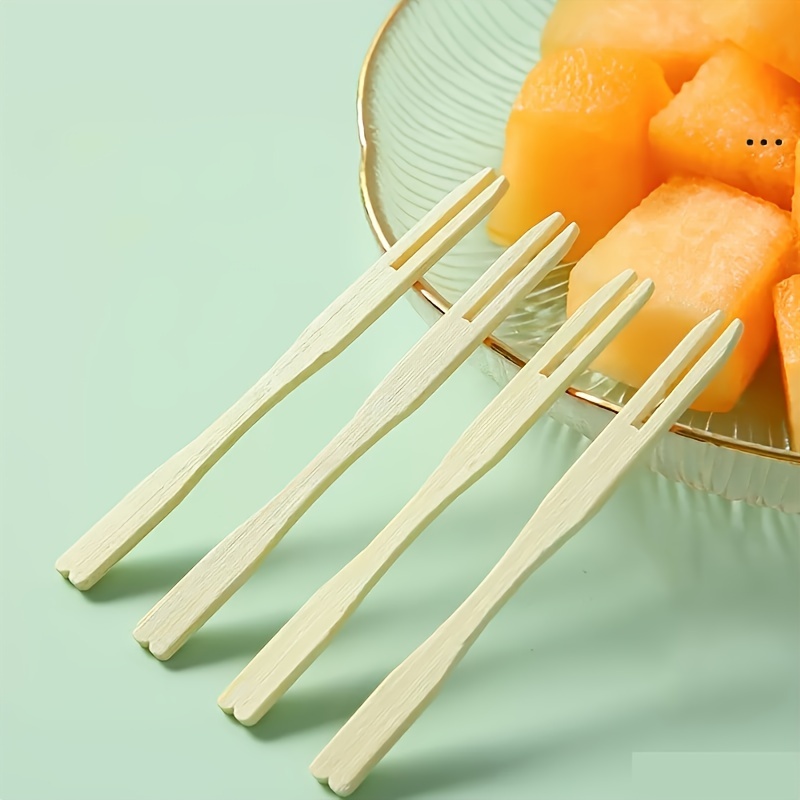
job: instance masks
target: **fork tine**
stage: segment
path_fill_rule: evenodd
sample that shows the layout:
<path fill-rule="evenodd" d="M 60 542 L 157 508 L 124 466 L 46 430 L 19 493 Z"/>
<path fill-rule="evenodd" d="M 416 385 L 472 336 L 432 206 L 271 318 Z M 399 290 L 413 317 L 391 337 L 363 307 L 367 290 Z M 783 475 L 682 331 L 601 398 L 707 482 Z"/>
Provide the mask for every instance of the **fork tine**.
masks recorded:
<path fill-rule="evenodd" d="M 508 315 L 507 296 L 514 295 L 523 298 L 534 288 L 561 262 L 579 234 L 579 228 L 575 223 L 571 223 L 553 239 L 554 234 L 563 224 L 564 219 L 561 214 L 555 213 L 528 231 L 494 264 L 485 282 L 481 277 L 473 287 L 473 291 L 464 294 L 454 306 L 454 313 L 458 313 L 466 320 L 484 325 L 489 324 L 490 331 Z M 522 252 L 526 258 L 521 262 L 515 262 L 515 258 Z"/>
<path fill-rule="evenodd" d="M 702 356 L 654 411 L 642 426 L 640 433 L 650 438 L 657 436 L 673 424 L 684 406 L 702 392 L 717 372 L 719 365 L 727 359 L 740 341 L 745 325 L 736 318 L 711 347 Z"/>
<path fill-rule="evenodd" d="M 454 312 L 470 321 L 483 305 L 507 287 L 511 280 L 548 244 L 559 229 L 563 226 L 565 219 L 562 214 L 556 212 L 543 220 L 527 231 L 492 264 L 467 290 L 453 305 Z"/>
<path fill-rule="evenodd" d="M 434 224 L 425 231 L 425 237 L 421 240 L 417 240 L 402 251 L 398 257 L 393 257 L 391 249 L 386 256 L 389 264 L 395 268 L 398 274 L 415 281 L 425 273 L 427 269 L 444 255 L 494 207 L 507 189 L 508 184 L 505 178 L 500 176 L 479 192 L 470 194 L 463 198 L 460 196 L 461 186 L 448 206 L 444 224 L 442 220 L 433 220 Z"/>
<path fill-rule="evenodd" d="M 562 383 L 565 389 L 572 381 L 576 373 L 586 368 L 620 331 L 631 317 L 651 298 L 655 286 L 649 279 L 644 281 L 615 307 L 608 311 L 607 307 L 617 301 L 619 292 L 609 297 L 603 306 L 601 315 L 593 318 L 585 318 L 581 327 L 582 339 L 572 345 L 572 349 L 563 348 L 558 357 L 550 360 L 542 374 L 549 374 L 552 379 Z M 588 306 L 595 299 L 602 300 L 595 295 L 584 306 Z M 578 322 L 581 308 L 574 316 Z M 558 358 L 564 358 L 559 365 Z"/>
<path fill-rule="evenodd" d="M 386 255 L 389 264 L 396 269 L 400 269 L 458 214 L 493 183 L 505 184 L 506 180 L 491 168 L 485 168 L 456 187 L 439 202 L 391 246 Z"/>
<path fill-rule="evenodd" d="M 637 280 L 634 270 L 625 270 L 600 289 L 570 316 L 544 344 L 531 360 L 538 364 L 537 370 L 545 375 L 551 374 L 559 362 L 575 347 L 591 328 L 604 318 L 611 308 L 619 302 L 619 297 Z"/>
<path fill-rule="evenodd" d="M 724 319 L 724 314 L 720 311 L 716 311 L 697 324 L 652 374 L 620 412 L 619 417 L 629 424 L 637 424 L 647 417 L 662 400 L 678 378 L 710 343 L 718 332 Z"/>

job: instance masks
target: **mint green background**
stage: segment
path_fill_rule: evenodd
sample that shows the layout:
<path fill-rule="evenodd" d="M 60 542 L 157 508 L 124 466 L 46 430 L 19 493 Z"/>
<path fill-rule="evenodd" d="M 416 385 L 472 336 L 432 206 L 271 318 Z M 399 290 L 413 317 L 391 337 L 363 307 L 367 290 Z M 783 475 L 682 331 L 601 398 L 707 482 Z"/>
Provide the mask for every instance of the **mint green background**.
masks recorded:
<path fill-rule="evenodd" d="M 196 434 L 266 370 L 312 317 L 375 258 L 377 251 L 359 204 L 354 99 L 360 61 L 391 0 L 28 2 L 0 4 L 2 431 L 0 797 L 4 800 L 325 798 L 306 766 L 382 677 L 432 631 L 484 575 L 583 445 L 581 438 L 548 422 L 540 424 L 500 466 L 452 507 L 391 571 L 334 644 L 258 727 L 244 730 L 217 710 L 215 696 L 315 588 L 358 551 L 406 501 L 495 390 L 483 376 L 465 366 L 425 407 L 361 460 L 318 502 L 252 580 L 170 663 L 160 664 L 139 649 L 129 634 L 141 615 L 218 540 L 272 496 L 321 448 L 424 329 L 407 304 L 399 303 L 344 355 L 280 406 L 226 457 L 184 504 L 89 594 L 76 592 L 53 570 L 53 560 L 140 479 Z M 436 702 L 363 785 L 363 800 L 515 798 L 558 800 L 797 800 L 800 786 L 800 520 L 703 497 L 639 470 L 580 535 L 538 573 L 486 631 Z"/>

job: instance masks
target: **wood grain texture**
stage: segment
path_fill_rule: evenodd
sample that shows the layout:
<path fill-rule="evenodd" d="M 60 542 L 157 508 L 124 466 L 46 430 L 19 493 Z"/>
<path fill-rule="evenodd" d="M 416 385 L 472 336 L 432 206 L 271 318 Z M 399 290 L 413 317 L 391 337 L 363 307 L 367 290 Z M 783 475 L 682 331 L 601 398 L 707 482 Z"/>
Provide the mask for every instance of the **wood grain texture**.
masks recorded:
<path fill-rule="evenodd" d="M 402 553 L 431 522 L 464 491 L 498 463 L 651 296 L 653 283 L 645 280 L 631 295 L 620 301 L 636 278 L 634 272 L 626 271 L 598 291 L 556 333 L 471 424 L 416 495 L 406 505 L 381 533 L 351 562 L 321 588 L 273 638 L 247 666 L 219 698 L 219 706 L 245 725 L 255 725 L 326 647 L 369 592 Z"/>
<path fill-rule="evenodd" d="M 725 363 L 740 337 L 743 326 L 736 320 L 669 392 L 676 379 L 683 374 L 719 329 L 720 315 L 711 316 L 692 331 L 581 456 L 548 495 L 496 566 L 448 620 L 378 686 L 310 766 L 313 775 L 343 797 L 350 794 L 433 700 L 446 679 L 490 621 L 527 578 L 556 551 L 596 512 L 623 476 L 658 436 L 663 434 Z M 656 407 L 640 428 L 636 425 Z"/>
<path fill-rule="evenodd" d="M 345 428 L 320 453 L 279 495 L 216 546 L 143 618 L 133 633 L 137 641 L 159 659 L 168 659 L 248 580 L 259 564 L 318 497 L 370 447 L 426 401 L 510 311 L 565 256 L 577 235 L 577 226 L 571 225 L 550 241 L 565 219 L 556 213 L 532 229 L 502 255 L 447 313 L 431 327 L 372 393 Z M 460 316 L 465 308 L 477 311 L 472 321 Z M 497 283 L 504 287 L 498 294 Z"/>
<path fill-rule="evenodd" d="M 257 383 L 212 425 L 141 482 L 56 561 L 56 569 L 80 590 L 88 589 L 162 521 L 190 492 L 221 457 L 270 409 L 314 373 L 341 353 L 423 275 L 425 271 L 483 218 L 505 192 L 507 183 L 490 169 L 485 169 L 453 190 L 308 326 L 293 345 Z"/>

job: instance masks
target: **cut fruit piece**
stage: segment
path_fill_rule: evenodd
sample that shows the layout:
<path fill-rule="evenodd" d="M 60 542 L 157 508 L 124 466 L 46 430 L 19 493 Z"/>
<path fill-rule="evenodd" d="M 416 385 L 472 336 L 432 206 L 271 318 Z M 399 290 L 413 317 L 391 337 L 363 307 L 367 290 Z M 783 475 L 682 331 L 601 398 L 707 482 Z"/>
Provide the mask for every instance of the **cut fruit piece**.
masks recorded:
<path fill-rule="evenodd" d="M 774 294 L 774 308 L 787 404 L 791 445 L 793 450 L 800 452 L 800 273 L 787 279 L 776 286 Z"/>
<path fill-rule="evenodd" d="M 539 62 L 528 76 L 513 107 L 508 121 L 502 170 L 509 182 L 509 189 L 489 218 L 489 236 L 504 247 L 516 241 L 527 229 L 557 210 L 579 225 L 582 233 L 571 253 L 577 259 L 659 183 L 648 143 L 648 122 L 673 97 L 656 62 L 631 52 L 607 49 L 578 49 L 553 54 Z"/>
<path fill-rule="evenodd" d="M 703 20 L 718 38 L 731 40 L 750 53 L 800 82 L 800 0 L 697 0 L 698 10 Z"/>
<path fill-rule="evenodd" d="M 800 138 L 800 84 L 728 42 L 700 68 L 694 79 L 686 83 L 667 107 L 654 116 L 650 124 L 650 137 L 654 153 L 668 174 L 686 174 L 712 177 L 770 201 L 786 209 L 790 209 L 795 173 L 795 148 Z"/>
<path fill-rule="evenodd" d="M 651 278 L 656 283 L 653 297 L 595 361 L 593 369 L 616 380 L 638 388 L 695 324 L 718 308 L 725 312 L 726 323 L 738 317 L 745 325 L 743 337 L 726 365 L 692 406 L 701 411 L 728 411 L 735 405 L 768 351 L 774 337 L 772 294 L 775 283 L 788 276 L 794 245 L 789 214 L 774 205 L 709 178 L 675 178 L 661 186 L 632 211 L 576 265 L 570 276 L 567 309 L 570 314 L 603 284 L 626 268 L 635 269 L 640 279 Z"/>
<path fill-rule="evenodd" d="M 795 153 L 795 185 L 792 206 L 793 217 L 798 247 L 800 250 L 800 140 L 798 143 Z"/>
<path fill-rule="evenodd" d="M 578 47 L 611 47 L 629 49 L 654 59 L 663 68 L 666 79 L 673 91 L 677 91 L 683 82 L 693 77 L 700 65 L 708 59 L 721 42 L 701 18 L 698 0 L 558 0 L 543 30 L 541 40 L 541 52 L 543 56 L 563 50 Z"/>

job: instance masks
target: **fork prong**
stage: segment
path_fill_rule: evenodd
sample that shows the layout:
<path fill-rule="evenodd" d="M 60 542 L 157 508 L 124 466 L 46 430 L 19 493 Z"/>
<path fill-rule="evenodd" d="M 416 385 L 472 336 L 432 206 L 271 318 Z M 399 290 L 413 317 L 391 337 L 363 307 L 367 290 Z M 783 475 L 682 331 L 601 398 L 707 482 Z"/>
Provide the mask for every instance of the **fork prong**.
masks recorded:
<path fill-rule="evenodd" d="M 426 246 L 432 244 L 432 239 L 444 229 L 475 200 L 484 192 L 492 186 L 496 187 L 497 194 L 501 195 L 507 189 L 507 181 L 490 168 L 485 168 L 456 187 L 427 213 L 388 250 L 385 257 L 390 265 L 396 269 L 401 269 L 414 256 L 419 254 Z"/>
<path fill-rule="evenodd" d="M 736 318 L 722 334 L 685 375 L 644 423 L 640 432 L 650 438 L 657 436 L 674 423 L 684 407 L 703 391 L 717 373 L 720 365 L 728 358 L 737 345 L 744 330 L 744 324 Z"/>
<path fill-rule="evenodd" d="M 645 280 L 616 306 L 609 310 L 605 307 L 593 318 L 586 319 L 582 327 L 584 336 L 580 341 L 576 341 L 572 349 L 565 352 L 563 359 L 559 364 L 556 359 L 551 359 L 548 369 L 550 378 L 566 387 L 572 383 L 576 374 L 584 370 L 599 354 L 650 298 L 654 290 L 653 281 Z M 618 298 L 612 297 L 604 306 L 609 305 Z"/>
<path fill-rule="evenodd" d="M 637 279 L 634 270 L 625 270 L 595 293 L 567 319 L 545 343 L 530 361 L 537 365 L 535 368 L 544 375 L 550 375 L 556 367 L 574 348 L 592 327 L 596 325 L 618 302 L 620 298 Z"/>
<path fill-rule="evenodd" d="M 715 337 L 721 326 L 724 319 L 724 312 L 716 311 L 697 324 L 652 374 L 620 412 L 619 417 L 629 424 L 635 425 L 641 422 L 655 409 L 678 379 Z"/>
<path fill-rule="evenodd" d="M 414 246 L 412 255 L 403 259 L 399 267 L 395 265 L 398 274 L 415 281 L 420 277 L 485 217 L 497 203 L 507 189 L 508 183 L 502 175 L 495 180 L 455 214 L 447 223 L 437 229 L 434 234 L 418 247 Z"/>
<path fill-rule="evenodd" d="M 537 233 L 539 225 L 523 236 L 510 250 L 513 257 L 517 257 L 522 248 L 527 256 L 519 265 L 502 256 L 497 271 L 502 278 L 485 292 L 476 293 L 476 299 L 463 297 L 463 308 L 468 309 L 461 315 L 466 319 L 491 331 L 507 317 L 509 312 L 508 298 L 514 296 L 520 301 L 544 279 L 546 275 L 559 265 L 572 246 L 579 233 L 579 228 L 575 223 L 571 223 L 544 247 L 561 215 L 557 214 L 544 221 L 547 225 L 543 233 Z M 531 261 L 531 253 L 535 253 Z"/>
<path fill-rule="evenodd" d="M 540 222 L 526 232 L 493 263 L 452 306 L 453 313 L 461 316 L 468 320 L 472 320 L 484 305 L 507 288 L 509 284 L 552 239 L 565 222 L 563 215 L 556 212 Z"/>

